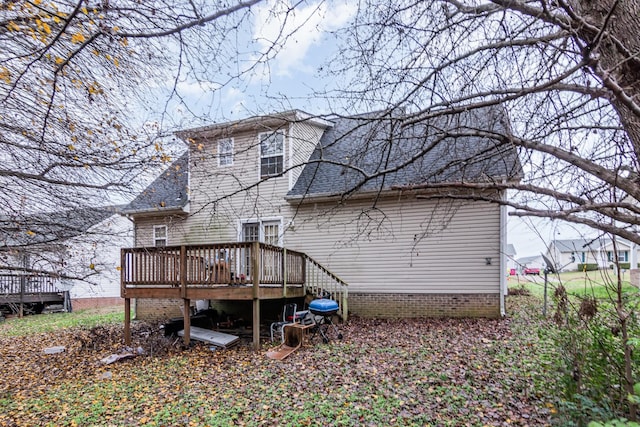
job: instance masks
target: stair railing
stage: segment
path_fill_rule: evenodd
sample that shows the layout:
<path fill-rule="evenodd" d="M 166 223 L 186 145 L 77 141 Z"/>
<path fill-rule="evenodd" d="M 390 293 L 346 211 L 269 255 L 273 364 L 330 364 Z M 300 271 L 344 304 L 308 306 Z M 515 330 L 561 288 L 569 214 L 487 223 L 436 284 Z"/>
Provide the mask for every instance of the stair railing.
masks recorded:
<path fill-rule="evenodd" d="M 332 299 L 337 302 L 339 306 L 338 313 L 344 323 L 347 321 L 348 313 L 348 284 L 343 280 L 313 259 L 305 254 L 306 263 L 305 264 L 305 289 L 307 294 L 316 297 Z"/>

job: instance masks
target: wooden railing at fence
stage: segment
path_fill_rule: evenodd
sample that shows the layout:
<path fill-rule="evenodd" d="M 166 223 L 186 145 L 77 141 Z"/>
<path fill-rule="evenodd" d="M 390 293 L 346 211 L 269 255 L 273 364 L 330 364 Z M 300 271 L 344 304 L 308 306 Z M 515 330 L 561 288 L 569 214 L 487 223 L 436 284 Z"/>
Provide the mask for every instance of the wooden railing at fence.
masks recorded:
<path fill-rule="evenodd" d="M 53 277 L 41 274 L 0 274 L 0 294 L 10 295 L 24 293 L 55 293 L 60 292 L 55 285 L 55 278 Z"/>

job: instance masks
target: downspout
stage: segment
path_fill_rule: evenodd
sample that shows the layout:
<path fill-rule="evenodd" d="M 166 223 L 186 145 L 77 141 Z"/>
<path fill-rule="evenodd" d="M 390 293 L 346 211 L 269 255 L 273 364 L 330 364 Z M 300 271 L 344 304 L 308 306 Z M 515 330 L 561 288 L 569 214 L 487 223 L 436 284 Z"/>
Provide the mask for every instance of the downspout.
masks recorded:
<path fill-rule="evenodd" d="M 500 259 L 499 263 L 500 273 L 500 295 L 499 300 L 501 317 L 506 316 L 505 301 L 505 296 L 507 292 L 507 275 L 505 274 L 507 267 L 506 257 L 507 241 L 507 206 L 504 204 L 500 204 Z M 502 195 L 502 201 L 506 200 L 506 190 Z"/>

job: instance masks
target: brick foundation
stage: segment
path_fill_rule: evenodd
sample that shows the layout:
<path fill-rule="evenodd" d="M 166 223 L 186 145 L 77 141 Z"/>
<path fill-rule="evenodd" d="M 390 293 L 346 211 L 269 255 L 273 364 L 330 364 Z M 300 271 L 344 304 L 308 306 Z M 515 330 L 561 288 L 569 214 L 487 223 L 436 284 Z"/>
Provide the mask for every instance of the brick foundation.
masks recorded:
<path fill-rule="evenodd" d="M 73 311 L 76 311 L 88 309 L 92 309 L 117 306 L 124 307 L 124 299 L 117 297 L 98 297 L 94 298 L 71 298 L 71 304 Z"/>
<path fill-rule="evenodd" d="M 349 293 L 349 312 L 362 317 L 387 318 L 445 317 L 477 317 L 496 318 L 500 316 L 499 294 L 407 294 L 385 293 L 368 294 L 362 293 Z"/>
<path fill-rule="evenodd" d="M 385 318 L 447 317 L 473 317 L 496 318 L 500 317 L 499 294 L 412 294 L 378 293 L 373 294 L 357 293 L 349 293 L 349 312 L 362 317 Z M 138 299 L 136 306 L 136 319 L 155 320 L 182 316 L 182 300 L 158 299 Z M 250 316 L 251 304 L 246 302 L 218 302 L 212 301 L 212 307 L 220 313 L 224 312 L 237 315 L 244 314 Z M 261 304 L 261 317 L 276 317 L 284 301 L 271 302 L 278 307 L 268 307 L 265 300 Z M 190 302 L 195 306 L 195 301 Z"/>

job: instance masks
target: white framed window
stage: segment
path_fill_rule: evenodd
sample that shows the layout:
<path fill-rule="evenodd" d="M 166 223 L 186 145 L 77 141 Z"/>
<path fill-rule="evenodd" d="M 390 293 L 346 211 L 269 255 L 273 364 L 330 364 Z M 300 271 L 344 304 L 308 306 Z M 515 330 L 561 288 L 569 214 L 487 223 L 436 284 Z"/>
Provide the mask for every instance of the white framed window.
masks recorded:
<path fill-rule="evenodd" d="M 264 220 L 245 220 L 241 221 L 239 240 L 244 242 L 253 241 L 258 241 L 269 244 L 279 246 L 282 242 L 282 218 L 271 218 Z"/>
<path fill-rule="evenodd" d="M 280 244 L 280 221 L 266 221 L 262 223 L 263 237 L 263 242 L 272 245 L 276 245 L 276 246 Z"/>
<path fill-rule="evenodd" d="M 252 220 L 241 220 L 239 233 L 238 237 L 239 241 L 250 242 L 257 241 L 277 246 L 281 245 L 281 237 L 280 233 L 282 221 L 281 219 L 259 220 L 256 219 Z M 263 273 L 267 276 L 276 276 L 279 274 L 280 264 L 275 262 L 274 258 L 267 258 L 275 256 L 273 251 L 268 254 L 263 254 L 262 262 L 264 267 Z M 250 251 L 246 249 L 241 249 L 239 258 L 240 260 L 238 270 L 247 277 L 251 277 L 252 272 Z"/>
<path fill-rule="evenodd" d="M 163 246 L 167 246 L 167 226 L 165 225 L 157 225 L 152 228 L 154 229 L 153 230 L 154 246 L 158 247 Z"/>
<path fill-rule="evenodd" d="M 281 132 L 269 132 L 259 134 L 260 148 L 260 177 L 263 178 L 280 175 L 283 171 L 284 159 L 284 134 Z"/>
<path fill-rule="evenodd" d="M 629 251 L 618 251 L 617 255 L 618 255 L 617 259 L 618 258 L 617 262 L 628 262 L 629 260 Z M 607 251 L 607 257 L 609 262 L 613 262 L 614 258 L 614 252 L 612 251 Z"/>
<path fill-rule="evenodd" d="M 259 222 L 246 222 L 242 224 L 240 240 L 246 242 L 251 242 L 260 240 L 259 234 L 260 224 Z"/>
<path fill-rule="evenodd" d="M 217 144 L 218 156 L 218 166 L 229 166 L 233 165 L 233 158 L 234 142 L 233 138 L 226 138 L 218 140 Z"/>

